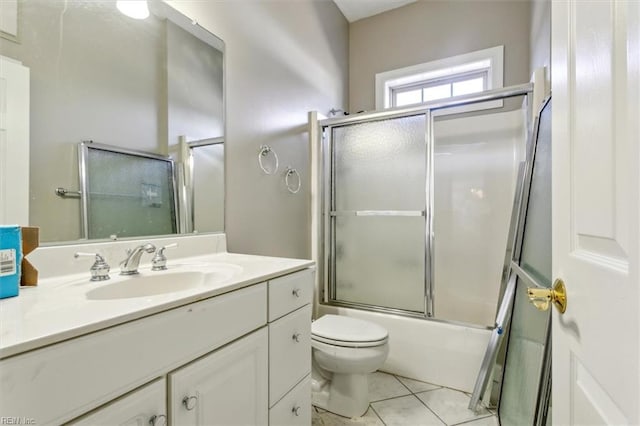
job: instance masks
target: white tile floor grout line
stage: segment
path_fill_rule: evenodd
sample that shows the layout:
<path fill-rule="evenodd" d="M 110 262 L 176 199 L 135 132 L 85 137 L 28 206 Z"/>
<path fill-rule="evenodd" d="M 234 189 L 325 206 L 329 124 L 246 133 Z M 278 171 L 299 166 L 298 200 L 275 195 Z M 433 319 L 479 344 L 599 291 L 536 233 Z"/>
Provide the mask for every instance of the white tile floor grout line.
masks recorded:
<path fill-rule="evenodd" d="M 459 390 L 400 376 L 384 372 L 378 373 L 391 376 L 403 386 L 410 394 L 398 395 L 380 399 L 371 402 L 368 407 L 367 412 L 371 411 L 369 417 L 374 417 L 370 420 L 376 420 L 384 426 L 386 426 L 384 419 L 373 406 L 372 404 L 413 396 L 422 405 L 445 426 L 457 426 L 472 425 L 473 422 L 492 417 L 497 417 L 497 413 L 487 407 L 482 407 L 487 411 L 486 414 L 474 414 L 473 418 L 459 422 L 449 424 L 439 415 L 424 401 L 418 396 L 435 391 L 446 389 L 450 391 L 457 392 L 469 397 L 468 392 L 464 392 Z M 324 425 L 323 414 L 327 413 L 328 416 L 337 416 L 337 424 L 335 417 L 328 423 L 339 425 L 363 424 L 362 418 L 351 419 L 333 414 L 317 407 L 313 407 L 314 419 L 318 419 L 318 426 Z M 436 388 L 415 392 L 406 384 L 399 377 L 433 386 L 437 386 Z M 365 420 L 365 424 L 370 423 Z M 415 426 L 408 424 L 406 426 Z"/>
<path fill-rule="evenodd" d="M 369 408 L 373 412 L 383 425 L 384 426 L 386 426 L 386 424 L 382 419 L 381 417 L 370 403 Z"/>
<path fill-rule="evenodd" d="M 420 398 L 415 394 L 412 395 L 416 398 L 430 411 L 441 421 L 443 425 L 449 425 L 445 421 Z M 428 391 L 427 391 L 423 393 L 430 392 Z"/>

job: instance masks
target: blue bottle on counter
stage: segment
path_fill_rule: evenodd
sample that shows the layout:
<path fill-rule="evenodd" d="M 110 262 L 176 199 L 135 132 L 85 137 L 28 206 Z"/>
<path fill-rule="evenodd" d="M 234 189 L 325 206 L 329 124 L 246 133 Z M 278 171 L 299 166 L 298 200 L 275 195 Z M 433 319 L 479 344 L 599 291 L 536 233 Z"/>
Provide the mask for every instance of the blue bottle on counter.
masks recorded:
<path fill-rule="evenodd" d="M 20 226 L 16 225 L 0 225 L 0 299 L 3 298 L 18 296 L 21 271 L 22 252 L 21 233 Z"/>

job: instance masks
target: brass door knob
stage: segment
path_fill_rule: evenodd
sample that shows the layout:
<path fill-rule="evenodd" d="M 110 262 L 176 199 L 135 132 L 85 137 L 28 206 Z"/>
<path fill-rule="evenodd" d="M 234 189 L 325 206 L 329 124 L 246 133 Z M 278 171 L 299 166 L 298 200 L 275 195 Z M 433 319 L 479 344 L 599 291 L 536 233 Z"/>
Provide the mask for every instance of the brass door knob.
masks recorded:
<path fill-rule="evenodd" d="M 566 289 L 562 279 L 556 279 L 552 288 L 528 288 L 527 292 L 529 299 L 538 310 L 545 311 L 548 309 L 551 302 L 554 304 L 560 313 L 564 313 L 566 311 L 567 303 Z"/>

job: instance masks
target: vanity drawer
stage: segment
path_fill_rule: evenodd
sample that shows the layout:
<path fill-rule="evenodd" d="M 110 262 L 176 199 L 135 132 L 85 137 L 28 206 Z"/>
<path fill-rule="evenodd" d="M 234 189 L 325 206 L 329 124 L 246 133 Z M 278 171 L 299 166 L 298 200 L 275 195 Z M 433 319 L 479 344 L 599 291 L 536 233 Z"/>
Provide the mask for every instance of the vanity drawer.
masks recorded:
<path fill-rule="evenodd" d="M 286 426 L 303 425 L 307 426 L 311 424 L 312 417 L 311 392 L 311 376 L 309 374 L 278 402 L 274 407 L 269 410 L 269 424 L 272 426 Z"/>
<path fill-rule="evenodd" d="M 167 418 L 166 413 L 166 379 L 163 377 L 112 402 L 84 416 L 69 423 L 69 425 L 78 426 L 93 426 L 126 425 L 139 424 L 143 425 L 162 424 L 163 419 L 166 425 Z"/>
<path fill-rule="evenodd" d="M 1 378 L 0 383 L 0 411 L 3 415 L 34 418 L 38 424 L 60 424 L 99 406 L 266 324 L 266 284 L 262 283 L 127 323 L 0 361 Z M 64 392 L 60 391 L 60 383 L 65 383 Z"/>
<path fill-rule="evenodd" d="M 270 369 L 269 402 L 270 407 L 280 400 L 298 381 L 311 372 L 311 305 L 306 305 L 298 310 L 274 322 L 269 324 L 269 357 Z"/>
<path fill-rule="evenodd" d="M 315 270 L 310 268 L 281 277 L 269 281 L 269 322 L 273 321 L 303 306 L 312 302 L 313 282 Z"/>

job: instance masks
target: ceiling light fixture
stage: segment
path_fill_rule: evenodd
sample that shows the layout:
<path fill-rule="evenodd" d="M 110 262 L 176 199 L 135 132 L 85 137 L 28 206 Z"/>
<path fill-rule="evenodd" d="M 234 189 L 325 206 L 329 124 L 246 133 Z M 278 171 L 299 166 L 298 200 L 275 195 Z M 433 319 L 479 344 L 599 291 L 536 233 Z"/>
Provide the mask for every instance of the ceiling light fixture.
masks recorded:
<path fill-rule="evenodd" d="M 150 14 L 146 0 L 116 0 L 116 6 L 119 11 L 125 15 L 134 19 L 146 19 Z"/>

